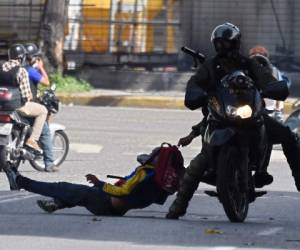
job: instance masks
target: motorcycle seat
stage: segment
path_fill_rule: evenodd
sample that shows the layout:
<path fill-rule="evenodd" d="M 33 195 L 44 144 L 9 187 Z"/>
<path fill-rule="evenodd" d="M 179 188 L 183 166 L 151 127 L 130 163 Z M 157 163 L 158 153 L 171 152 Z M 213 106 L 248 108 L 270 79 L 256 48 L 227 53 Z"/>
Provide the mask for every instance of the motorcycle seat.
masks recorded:
<path fill-rule="evenodd" d="M 16 111 L 14 111 L 12 115 L 13 115 L 13 118 L 17 121 L 26 125 L 30 125 L 31 126 L 33 124 L 34 118 L 28 117 L 26 117 L 22 115 Z"/>

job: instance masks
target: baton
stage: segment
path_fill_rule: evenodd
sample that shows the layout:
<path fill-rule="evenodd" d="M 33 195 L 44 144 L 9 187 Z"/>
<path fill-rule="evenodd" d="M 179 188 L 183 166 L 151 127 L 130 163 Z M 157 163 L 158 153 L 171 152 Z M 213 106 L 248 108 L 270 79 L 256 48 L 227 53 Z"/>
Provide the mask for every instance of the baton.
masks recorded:
<path fill-rule="evenodd" d="M 118 179 L 125 180 L 125 178 L 123 177 L 112 175 L 107 175 L 107 178 Z"/>

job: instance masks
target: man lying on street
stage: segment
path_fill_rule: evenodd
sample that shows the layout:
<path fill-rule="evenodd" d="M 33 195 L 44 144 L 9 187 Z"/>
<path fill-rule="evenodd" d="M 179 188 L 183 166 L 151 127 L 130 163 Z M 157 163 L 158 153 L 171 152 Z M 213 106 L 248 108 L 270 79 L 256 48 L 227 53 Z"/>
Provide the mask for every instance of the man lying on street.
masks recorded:
<path fill-rule="evenodd" d="M 84 207 L 92 213 L 98 215 L 122 216 L 130 209 L 144 208 L 154 203 L 160 204 L 164 204 L 167 198 L 170 194 L 158 187 L 154 181 L 154 168 L 152 165 L 138 166 L 130 175 L 125 177 L 113 185 L 99 180 L 97 177 L 91 174 L 86 175 L 87 182 L 94 184 L 94 186 L 83 185 L 64 182 L 51 183 L 35 181 L 23 176 L 13 167 L 6 167 L 4 170 L 8 178 L 11 190 L 17 190 L 22 189 L 45 196 L 51 197 L 54 199 L 44 200 L 38 200 L 37 203 L 40 208 L 49 213 L 53 212 L 60 209 L 78 206 Z"/>

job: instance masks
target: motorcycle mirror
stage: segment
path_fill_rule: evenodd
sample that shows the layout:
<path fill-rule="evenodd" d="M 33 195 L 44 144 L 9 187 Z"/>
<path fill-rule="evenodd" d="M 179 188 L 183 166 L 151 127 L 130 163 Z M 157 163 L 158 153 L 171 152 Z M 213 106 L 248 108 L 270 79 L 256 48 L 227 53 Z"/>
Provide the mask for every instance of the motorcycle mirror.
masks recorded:
<path fill-rule="evenodd" d="M 55 83 L 51 85 L 51 90 L 55 91 L 56 89 L 56 84 Z"/>

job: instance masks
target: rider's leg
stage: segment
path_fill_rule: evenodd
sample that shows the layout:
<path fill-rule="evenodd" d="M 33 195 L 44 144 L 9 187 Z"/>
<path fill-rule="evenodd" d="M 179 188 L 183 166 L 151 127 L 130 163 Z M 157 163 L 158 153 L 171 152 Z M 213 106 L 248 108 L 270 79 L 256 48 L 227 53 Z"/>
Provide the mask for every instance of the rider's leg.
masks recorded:
<path fill-rule="evenodd" d="M 292 132 L 289 127 L 284 125 L 272 118 L 268 116 L 265 117 L 265 122 L 267 133 L 269 137 L 273 143 L 281 143 L 282 145 L 283 151 L 285 155 L 295 181 L 296 186 L 298 191 L 300 191 L 300 141 L 298 135 Z"/>
<path fill-rule="evenodd" d="M 180 184 L 179 190 L 178 190 L 176 198 L 170 207 L 168 213 L 166 217 L 170 219 L 178 219 L 178 217 L 183 216 L 186 212 L 188 204 L 194 193 L 197 190 L 200 180 L 207 165 L 207 160 L 204 153 L 200 153 L 192 160 L 186 170 L 183 178 Z"/>
<path fill-rule="evenodd" d="M 264 187 L 263 186 L 271 184 L 273 181 L 273 176 L 268 173 L 267 169 L 269 165 L 272 151 L 273 147 L 272 143 L 268 143 L 264 149 L 263 149 L 265 153 L 264 154 L 262 157 L 262 162 L 259 168 L 255 173 L 254 175 L 255 187 L 260 188 Z"/>
<path fill-rule="evenodd" d="M 49 126 L 47 122 L 45 122 L 39 141 L 42 147 L 43 151 L 44 162 L 45 166 L 45 170 L 51 170 L 54 166 L 53 148 Z"/>
<path fill-rule="evenodd" d="M 33 117 L 35 118 L 34 123 L 32 127 L 32 133 L 30 137 L 26 142 L 26 146 L 27 145 L 39 151 L 41 150 L 36 142 L 40 140 L 39 139 L 47 116 L 47 110 L 43 105 L 33 102 L 26 102 L 25 105 L 18 109 L 18 113 L 19 112 L 23 115 L 29 117 Z"/>

